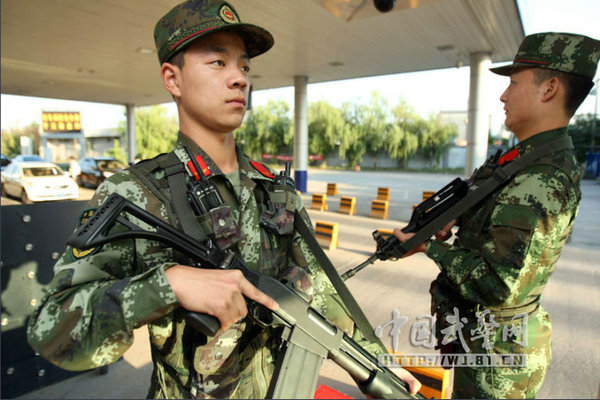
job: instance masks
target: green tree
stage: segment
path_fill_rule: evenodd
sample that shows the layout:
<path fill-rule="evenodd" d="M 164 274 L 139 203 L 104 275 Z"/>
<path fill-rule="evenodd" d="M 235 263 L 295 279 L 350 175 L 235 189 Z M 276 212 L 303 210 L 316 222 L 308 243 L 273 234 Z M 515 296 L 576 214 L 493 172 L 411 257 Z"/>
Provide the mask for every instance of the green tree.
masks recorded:
<path fill-rule="evenodd" d="M 143 158 L 151 158 L 159 154 L 171 151 L 177 138 L 178 130 L 178 124 L 176 116 L 169 116 L 167 107 L 159 105 L 145 107 L 135 109 L 136 138 L 136 152 Z M 121 138 L 125 138 L 126 126 L 126 122 L 122 121 L 116 130 L 121 134 Z"/>
<path fill-rule="evenodd" d="M 362 113 L 361 118 L 360 128 L 366 141 L 367 152 L 377 153 L 383 146 L 386 140 L 391 127 L 390 120 L 389 105 L 386 99 L 381 96 L 378 92 L 374 91 L 371 95 L 369 102 L 366 106 L 360 108 Z"/>
<path fill-rule="evenodd" d="M 31 124 L 22 128 L 13 128 L 1 130 L 1 142 L 2 152 L 9 157 L 13 157 L 21 153 L 20 137 L 25 136 L 31 138 L 33 143 L 33 153 L 38 154 L 41 141 L 41 136 L 39 130 L 39 124 L 33 121 Z"/>
<path fill-rule="evenodd" d="M 366 140 L 364 140 L 364 131 L 361 126 L 363 111 L 362 106 L 351 103 L 344 103 L 342 106 L 342 111 L 346 124 L 345 134 L 340 137 L 340 157 L 347 159 L 351 168 L 353 168 L 360 164 L 367 150 Z"/>
<path fill-rule="evenodd" d="M 421 119 L 411 106 L 409 106 L 404 99 L 400 99 L 399 104 L 392 109 L 393 123 L 388 133 L 384 147 L 390 157 L 401 161 L 403 166 L 408 159 L 415 154 L 418 149 L 419 143 L 419 139 L 417 133 L 418 124 Z"/>
<path fill-rule="evenodd" d="M 572 139 L 574 144 L 576 157 L 579 162 L 585 162 L 587 152 L 600 149 L 600 119 L 596 117 L 595 126 L 594 125 L 594 114 L 589 113 L 576 115 L 568 128 L 568 132 Z"/>
<path fill-rule="evenodd" d="M 346 133 L 346 121 L 341 110 L 330 105 L 328 101 L 320 101 L 315 103 L 311 103 L 309 107 L 308 116 L 309 154 L 319 154 L 326 155 L 332 152 L 341 141 L 341 139 Z"/>
<path fill-rule="evenodd" d="M 293 125 L 290 115 L 290 108 L 286 101 L 280 100 L 269 100 L 266 105 L 256 107 L 248 114 L 241 127 L 234 131 L 234 136 L 238 144 L 246 153 L 255 158 L 259 158 L 262 153 L 277 154 L 290 149 L 293 141 Z"/>
<path fill-rule="evenodd" d="M 419 121 L 417 125 L 417 134 L 419 138 L 419 148 L 418 153 L 430 160 L 434 160 L 438 163 L 442 156 L 452 144 L 452 141 L 458 134 L 456 125 L 446 124 L 442 124 L 436 116 L 430 115 L 428 119 Z"/>

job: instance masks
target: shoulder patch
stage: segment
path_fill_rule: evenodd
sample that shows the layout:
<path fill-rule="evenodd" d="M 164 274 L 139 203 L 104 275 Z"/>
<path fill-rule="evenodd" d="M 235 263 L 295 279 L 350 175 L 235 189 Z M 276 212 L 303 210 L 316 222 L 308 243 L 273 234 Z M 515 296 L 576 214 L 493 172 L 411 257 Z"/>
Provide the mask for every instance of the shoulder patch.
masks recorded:
<path fill-rule="evenodd" d="M 517 157 L 518 155 L 518 150 L 519 149 L 515 148 L 501 156 L 498 163 L 499 165 L 503 165 L 511 161 Z"/>
<path fill-rule="evenodd" d="M 203 159 L 199 154 L 197 157 L 196 155 L 196 160 L 205 177 L 207 177 L 211 175 L 211 171 L 210 170 Z M 188 168 L 194 177 L 196 181 L 200 180 L 200 175 L 199 177 L 198 172 L 195 167 L 193 162 L 190 160 L 187 164 Z"/>
<path fill-rule="evenodd" d="M 275 177 L 264 165 L 256 161 L 250 161 L 250 164 L 262 175 L 271 179 L 274 179 Z"/>
<path fill-rule="evenodd" d="M 72 255 L 74 259 L 80 259 L 92 254 L 98 251 L 101 247 L 86 249 L 87 250 L 82 250 L 72 247 Z M 80 216 L 78 226 L 82 226 L 94 213 L 98 208 L 90 208 L 84 210 Z"/>

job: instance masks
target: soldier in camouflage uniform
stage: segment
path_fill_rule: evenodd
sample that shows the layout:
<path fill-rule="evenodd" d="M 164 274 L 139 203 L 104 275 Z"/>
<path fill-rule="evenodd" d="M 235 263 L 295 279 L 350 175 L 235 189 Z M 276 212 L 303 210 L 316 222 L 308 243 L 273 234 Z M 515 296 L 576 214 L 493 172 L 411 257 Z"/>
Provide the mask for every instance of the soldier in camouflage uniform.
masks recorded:
<path fill-rule="evenodd" d="M 151 240 L 133 239 L 110 243 L 98 248 L 85 251 L 69 247 L 55 266 L 55 276 L 45 297 L 30 319 L 28 327 L 29 342 L 36 351 L 55 364 L 69 370 L 90 369 L 117 361 L 132 343 L 134 329 L 147 324 L 154 367 L 148 397 L 159 398 L 217 397 L 264 398 L 269 387 L 281 334 L 273 328 L 262 329 L 248 318 L 244 296 L 273 309 L 277 308 L 276 302 L 250 284 L 239 271 L 214 270 L 189 267 L 189 260 L 171 249 Z M 242 123 L 249 89 L 249 59 L 267 51 L 273 44 L 273 38 L 265 29 L 241 22 L 234 8 L 226 2 L 191 0 L 176 6 L 156 24 L 155 36 L 163 83 L 176 101 L 179 114 L 180 132 L 173 152 L 140 163 L 107 179 L 98 189 L 81 219 L 81 224 L 113 193 L 117 193 L 166 222 L 181 229 L 186 225 L 180 213 L 170 180 L 173 164 L 188 163 L 187 145 L 199 163 L 205 176 L 217 186 L 242 234 L 233 249 L 253 270 L 294 283 L 312 298 L 311 305 L 372 352 L 381 351 L 376 343 L 366 343 L 332 285 L 301 236 L 292 228 L 295 210 L 310 224 L 309 218 L 295 189 L 286 186 L 284 194 L 273 191 L 273 171 L 247 158 L 234 143 L 232 131 Z M 219 319 L 222 329 L 213 337 L 207 337 L 195 331 L 185 320 L 188 310 L 213 315 Z M 180 190 L 184 191 L 193 171 L 188 167 Z M 418 384 L 405 375 L 415 393 Z"/>
<path fill-rule="evenodd" d="M 540 303 L 540 299 L 574 223 L 581 197 L 580 184 L 582 170 L 570 148 L 547 153 L 519 172 L 491 196 L 468 211 L 418 248 L 436 262 L 441 272 L 431 286 L 432 312 L 437 318 L 436 334 L 442 353 L 501 354 L 526 355 L 526 367 L 455 367 L 454 398 L 534 398 L 542 385 L 551 357 L 551 319 Z M 473 189 L 492 174 L 496 168 L 534 150 L 544 144 L 566 136 L 569 120 L 592 88 L 600 52 L 600 42 L 585 36 L 565 33 L 539 33 L 525 37 L 512 64 L 490 70 L 496 73 L 510 77 L 511 83 L 499 99 L 505 104 L 506 118 L 505 125 L 519 138 L 519 144 L 501 157 L 493 157 L 470 177 Z M 453 244 L 445 242 L 454 223 L 460 227 Z M 411 237 L 396 229 L 396 235 L 401 241 Z"/>

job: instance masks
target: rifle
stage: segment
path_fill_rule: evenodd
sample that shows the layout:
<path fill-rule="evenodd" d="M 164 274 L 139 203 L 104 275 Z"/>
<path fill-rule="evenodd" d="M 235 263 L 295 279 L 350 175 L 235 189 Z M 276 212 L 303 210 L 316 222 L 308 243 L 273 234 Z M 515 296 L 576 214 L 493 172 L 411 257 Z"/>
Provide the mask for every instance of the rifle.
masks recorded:
<path fill-rule="evenodd" d="M 512 177 L 544 155 L 566 149 L 572 149 L 573 145 L 569 136 L 564 136 L 547 143 L 528 153 L 519 156 L 516 148 L 501 158 L 501 149 L 487 160 L 481 168 L 488 168 L 493 171 L 490 176 L 474 187 L 469 180 L 455 179 L 416 207 L 407 226 L 400 231 L 407 233 L 414 232 L 414 236 L 402 243 L 393 235 L 385 238 L 377 231 L 373 232 L 373 236 L 377 243 L 377 248 L 375 253 L 362 263 L 342 274 L 341 278 L 345 280 L 353 276 L 358 272 L 378 259 L 383 261 L 402 257 L 415 247 L 430 238 L 448 223 L 470 209 L 509 181 Z M 512 157 L 503 159 L 511 153 Z"/>
<path fill-rule="evenodd" d="M 407 226 L 400 230 L 405 233 L 415 232 L 414 236 L 402 243 L 393 235 L 386 238 L 377 230 L 372 233 L 377 245 L 376 252 L 365 261 L 357 266 L 347 271 L 341 275 L 342 279 L 348 279 L 367 266 L 373 263 L 378 259 L 383 261 L 400 258 L 406 254 L 412 249 L 432 236 L 448 223 L 468 209 L 462 201 L 467 196 L 469 185 L 468 181 L 456 178 L 416 207 Z"/>
<path fill-rule="evenodd" d="M 278 302 L 279 310 L 271 311 L 249 300 L 248 308 L 250 316 L 264 326 L 283 327 L 282 348 L 268 394 L 272 398 L 313 398 L 320 368 L 324 359 L 330 359 L 349 373 L 363 393 L 374 398 L 417 398 L 410 394 L 405 383 L 387 368 L 379 365 L 379 361 L 312 307 L 303 294 L 271 277 L 253 271 L 230 250 L 218 248 L 209 237 L 203 243 L 193 239 L 114 192 L 93 215 L 71 235 L 67 243 L 75 248 L 86 249 L 99 246 L 118 240 L 139 238 L 157 241 L 191 257 L 202 268 L 239 269 L 252 284 Z M 215 317 L 204 314 L 190 312 L 185 320 L 205 335 L 214 336 L 221 325 Z"/>

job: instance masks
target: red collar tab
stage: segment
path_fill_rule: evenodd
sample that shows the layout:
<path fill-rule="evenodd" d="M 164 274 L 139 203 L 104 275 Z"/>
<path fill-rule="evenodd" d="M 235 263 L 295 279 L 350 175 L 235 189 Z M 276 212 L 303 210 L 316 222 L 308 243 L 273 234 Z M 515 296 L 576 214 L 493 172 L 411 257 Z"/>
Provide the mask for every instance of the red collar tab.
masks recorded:
<path fill-rule="evenodd" d="M 269 178 L 274 179 L 275 177 L 264 165 L 256 161 L 250 161 L 251 165 L 262 175 Z"/>
<path fill-rule="evenodd" d="M 203 159 L 199 154 L 197 157 L 196 155 L 196 160 L 198 163 L 205 177 L 211 176 L 211 172 L 207 166 Z M 189 161 L 188 161 L 187 165 L 189 169 L 192 173 L 196 181 L 200 180 L 200 177 L 197 172 L 191 160 Z"/>
<path fill-rule="evenodd" d="M 518 155 L 518 149 L 516 148 L 501 156 L 498 162 L 499 165 L 503 165 L 511 161 L 517 157 Z"/>

